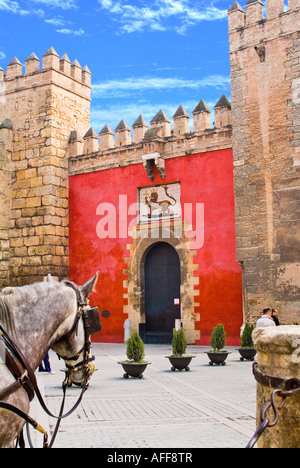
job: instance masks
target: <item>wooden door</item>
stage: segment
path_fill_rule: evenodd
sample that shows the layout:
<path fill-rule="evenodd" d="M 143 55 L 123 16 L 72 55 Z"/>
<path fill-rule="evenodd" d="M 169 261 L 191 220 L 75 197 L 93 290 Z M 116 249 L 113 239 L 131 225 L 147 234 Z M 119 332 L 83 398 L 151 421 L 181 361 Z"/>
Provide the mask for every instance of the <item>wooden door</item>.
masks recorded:
<path fill-rule="evenodd" d="M 176 250 L 170 245 L 161 241 L 153 246 L 146 259 L 145 266 L 145 296 L 146 318 L 146 339 L 147 343 L 171 343 L 176 319 L 181 319 L 180 294 L 181 277 L 180 268 L 180 261 Z"/>

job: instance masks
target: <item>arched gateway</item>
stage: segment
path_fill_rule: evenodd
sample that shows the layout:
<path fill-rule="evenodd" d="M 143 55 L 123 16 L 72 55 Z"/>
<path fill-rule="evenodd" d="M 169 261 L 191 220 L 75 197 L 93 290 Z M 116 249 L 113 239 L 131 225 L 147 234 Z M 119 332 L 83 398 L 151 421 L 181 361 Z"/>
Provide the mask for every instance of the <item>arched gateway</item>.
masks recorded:
<path fill-rule="evenodd" d="M 179 257 L 176 251 L 170 244 L 163 242 L 158 242 L 152 246 L 146 258 L 145 265 L 145 306 L 146 322 L 145 327 L 146 341 L 151 344 L 162 343 L 170 343 L 172 339 L 172 334 L 176 319 L 181 319 L 180 291 L 181 279 L 180 262 Z"/>
<path fill-rule="evenodd" d="M 124 306 L 124 313 L 131 319 L 132 329 L 139 330 L 142 339 L 148 344 L 171 343 L 172 335 L 176 319 L 180 319 L 187 338 L 188 343 L 193 344 L 200 338 L 200 331 L 195 329 L 195 324 L 199 317 L 194 312 L 199 293 L 194 286 L 199 284 L 193 273 L 199 268 L 194 262 L 195 251 L 191 247 L 191 240 L 186 238 L 179 221 L 169 226 L 161 226 L 157 233 L 156 239 L 150 238 L 147 225 L 139 227 L 131 232 L 133 241 L 129 246 L 128 255 L 125 260 L 127 265 L 126 272 L 128 279 L 126 283 L 128 294 L 128 304 Z"/>

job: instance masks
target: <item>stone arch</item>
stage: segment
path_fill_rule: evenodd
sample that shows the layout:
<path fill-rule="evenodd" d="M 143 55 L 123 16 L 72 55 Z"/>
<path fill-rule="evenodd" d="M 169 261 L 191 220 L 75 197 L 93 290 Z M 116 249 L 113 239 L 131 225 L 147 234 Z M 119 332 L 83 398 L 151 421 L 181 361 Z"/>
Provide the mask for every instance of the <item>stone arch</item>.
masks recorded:
<path fill-rule="evenodd" d="M 127 279 L 126 284 L 127 294 L 125 295 L 128 302 L 124 307 L 124 312 L 131 321 L 133 330 L 139 330 L 139 324 L 146 322 L 145 305 L 145 261 L 150 250 L 157 242 L 164 242 L 170 244 L 176 251 L 179 257 L 181 272 L 181 288 L 180 286 L 181 316 L 182 324 L 187 337 L 188 343 L 192 344 L 200 338 L 200 331 L 195 329 L 195 322 L 200 320 L 199 314 L 195 314 L 195 306 L 199 305 L 197 298 L 200 292 L 193 287 L 199 284 L 199 278 L 194 277 L 194 273 L 199 267 L 193 262 L 196 251 L 191 248 L 192 239 L 186 238 L 185 233 L 188 230 L 182 221 L 174 221 L 170 224 L 160 224 L 155 227 L 155 236 L 152 236 L 148 225 L 137 225 L 130 234 L 133 240 L 128 246 L 129 256 L 125 258 Z"/>

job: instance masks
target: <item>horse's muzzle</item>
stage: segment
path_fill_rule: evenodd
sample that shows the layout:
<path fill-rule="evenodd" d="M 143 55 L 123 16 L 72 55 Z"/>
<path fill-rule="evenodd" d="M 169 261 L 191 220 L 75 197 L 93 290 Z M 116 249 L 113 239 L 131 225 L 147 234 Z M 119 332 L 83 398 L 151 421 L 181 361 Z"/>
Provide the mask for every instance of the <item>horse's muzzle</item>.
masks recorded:
<path fill-rule="evenodd" d="M 84 385 L 89 381 L 96 370 L 95 365 L 91 362 L 89 362 L 89 363 L 82 367 L 77 370 L 74 370 L 69 373 L 69 387 L 73 384 L 80 387 Z"/>

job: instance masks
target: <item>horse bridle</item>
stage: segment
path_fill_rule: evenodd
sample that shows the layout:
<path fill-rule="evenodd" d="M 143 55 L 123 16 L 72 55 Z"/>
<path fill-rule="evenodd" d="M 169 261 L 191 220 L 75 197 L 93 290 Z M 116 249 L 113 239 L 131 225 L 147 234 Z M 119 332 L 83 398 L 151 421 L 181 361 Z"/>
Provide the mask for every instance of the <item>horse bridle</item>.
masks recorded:
<path fill-rule="evenodd" d="M 0 392 L 0 409 L 4 409 L 17 415 L 25 421 L 27 425 L 27 432 L 31 448 L 33 448 L 28 429 L 29 424 L 44 435 L 44 448 L 52 448 L 62 420 L 70 416 L 77 408 L 81 402 L 84 394 L 89 386 L 89 381 L 94 370 L 90 363 L 96 358 L 90 355 L 91 347 L 90 335 L 101 331 L 101 327 L 98 309 L 89 307 L 89 301 L 78 297 L 78 292 L 76 286 L 72 282 L 65 281 L 66 285 L 72 287 L 75 291 L 77 295 L 77 312 L 72 329 L 57 342 L 63 342 L 69 339 L 77 330 L 80 319 L 83 319 L 85 339 L 84 346 L 75 356 L 67 357 L 59 356 L 66 361 L 74 361 L 78 360 L 81 354 L 84 353 L 84 360 L 74 366 L 65 365 L 67 366 L 65 379 L 62 385 L 63 389 L 63 398 L 60 411 L 58 416 L 53 415 L 48 409 L 40 392 L 34 371 L 21 351 L 18 346 L 5 330 L 0 323 L 0 343 L 4 349 L 5 361 L 8 368 L 15 378 L 16 382 Z M 1 400 L 6 399 L 22 387 L 26 392 L 30 402 L 33 400 L 35 393 L 44 411 L 52 418 L 57 419 L 57 423 L 50 443 L 48 443 L 48 436 L 47 431 L 28 415 L 18 408 Z M 85 378 L 79 398 L 70 411 L 63 415 L 66 396 L 66 390 L 72 381 L 73 373 L 85 368 L 86 373 Z M 24 446 L 24 439 L 22 433 L 19 439 L 20 446 Z"/>
<path fill-rule="evenodd" d="M 66 341 L 72 337 L 76 332 L 77 335 L 79 322 L 82 318 L 84 329 L 84 345 L 76 354 L 70 357 L 62 355 L 57 353 L 58 357 L 64 360 L 66 365 L 67 370 L 66 371 L 69 385 L 73 384 L 72 383 L 73 374 L 84 369 L 86 373 L 86 378 L 90 378 L 95 369 L 91 362 L 95 361 L 95 356 L 91 356 L 91 343 L 90 336 L 101 331 L 101 324 L 99 318 L 98 307 L 90 308 L 88 299 L 83 302 L 79 299 L 78 302 L 78 310 L 71 330 L 62 337 L 57 343 L 58 344 Z M 65 282 L 67 286 L 73 287 L 71 282 Z M 84 358 L 79 362 L 77 362 L 82 354 Z M 75 362 L 75 365 L 68 364 L 68 362 Z"/>

